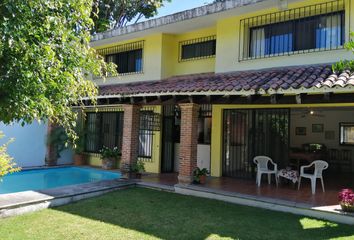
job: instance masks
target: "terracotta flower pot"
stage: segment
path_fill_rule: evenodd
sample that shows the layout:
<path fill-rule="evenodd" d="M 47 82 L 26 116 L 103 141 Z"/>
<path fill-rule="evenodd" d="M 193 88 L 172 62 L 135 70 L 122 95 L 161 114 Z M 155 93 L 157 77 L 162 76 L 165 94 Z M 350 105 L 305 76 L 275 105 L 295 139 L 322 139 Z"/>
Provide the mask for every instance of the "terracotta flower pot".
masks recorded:
<path fill-rule="evenodd" d="M 205 184 L 206 182 L 206 176 L 205 175 L 201 175 L 200 177 L 199 175 L 199 183 L 201 184 Z"/>
<path fill-rule="evenodd" d="M 81 154 L 74 154 L 73 159 L 74 157 L 74 165 L 79 166 L 85 165 L 86 164 L 86 160 L 85 155 Z"/>
<path fill-rule="evenodd" d="M 102 168 L 106 170 L 108 170 L 115 169 L 116 167 L 117 160 L 114 158 L 103 158 L 102 161 Z"/>
<path fill-rule="evenodd" d="M 343 211 L 346 212 L 354 212 L 354 205 L 350 205 L 342 203 L 340 203 L 340 205 Z"/>

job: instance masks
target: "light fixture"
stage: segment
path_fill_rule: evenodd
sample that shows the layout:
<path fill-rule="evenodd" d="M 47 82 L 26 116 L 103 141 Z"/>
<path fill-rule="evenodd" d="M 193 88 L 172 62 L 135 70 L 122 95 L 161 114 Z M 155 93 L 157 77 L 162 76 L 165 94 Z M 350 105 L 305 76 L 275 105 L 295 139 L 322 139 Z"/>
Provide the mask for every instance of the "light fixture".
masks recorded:
<path fill-rule="evenodd" d="M 310 115 L 314 115 L 315 112 L 312 110 L 310 111 Z"/>
<path fill-rule="evenodd" d="M 288 8 L 288 0 L 277 0 L 278 2 L 278 6 L 279 10 L 287 10 Z"/>

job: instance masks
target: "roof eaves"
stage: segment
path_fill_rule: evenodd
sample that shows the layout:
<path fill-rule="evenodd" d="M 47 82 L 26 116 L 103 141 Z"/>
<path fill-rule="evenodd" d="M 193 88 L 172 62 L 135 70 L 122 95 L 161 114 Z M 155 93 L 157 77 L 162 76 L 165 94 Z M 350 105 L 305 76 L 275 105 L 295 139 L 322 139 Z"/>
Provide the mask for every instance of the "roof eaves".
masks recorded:
<path fill-rule="evenodd" d="M 119 28 L 114 29 L 91 36 L 91 42 L 93 42 L 105 39 L 128 34 L 162 26 L 196 18 L 206 16 L 212 14 L 218 13 L 237 8 L 262 2 L 268 0 L 228 0 L 224 2 L 214 3 L 184 11 L 169 15 L 154 19 L 149 20 Z"/>

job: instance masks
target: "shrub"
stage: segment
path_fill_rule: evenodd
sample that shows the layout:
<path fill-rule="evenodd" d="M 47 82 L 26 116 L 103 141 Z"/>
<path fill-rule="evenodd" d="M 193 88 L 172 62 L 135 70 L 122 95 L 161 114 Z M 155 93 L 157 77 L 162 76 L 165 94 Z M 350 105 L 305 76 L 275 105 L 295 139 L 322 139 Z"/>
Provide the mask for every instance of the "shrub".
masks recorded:
<path fill-rule="evenodd" d="M 7 148 L 10 143 L 14 141 L 13 138 L 6 143 L 2 145 L 0 145 L 0 179 L 7 174 L 19 171 L 21 169 L 18 167 L 16 167 L 16 163 L 12 160 L 14 159 L 10 157 L 7 152 Z M 0 130 L 0 138 L 1 140 L 4 136 L 4 135 Z"/>
<path fill-rule="evenodd" d="M 340 204 L 343 204 L 347 206 L 354 206 L 354 193 L 352 189 L 343 189 L 339 194 L 339 196 L 338 196 Z"/>
<path fill-rule="evenodd" d="M 103 147 L 100 151 L 101 157 L 104 158 L 113 158 L 118 159 L 120 155 L 120 150 L 117 148 L 119 147 L 109 148 L 105 146 L 103 146 Z"/>

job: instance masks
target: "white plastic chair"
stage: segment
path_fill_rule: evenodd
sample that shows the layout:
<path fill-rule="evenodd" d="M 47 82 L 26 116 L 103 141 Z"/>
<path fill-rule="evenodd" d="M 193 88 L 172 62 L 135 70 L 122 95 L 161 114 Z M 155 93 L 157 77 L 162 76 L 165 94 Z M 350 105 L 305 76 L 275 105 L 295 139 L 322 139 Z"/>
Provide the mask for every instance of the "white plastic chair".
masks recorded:
<path fill-rule="evenodd" d="M 261 178 L 262 174 L 268 174 L 268 184 L 272 183 L 271 182 L 271 174 L 274 174 L 275 176 L 276 184 L 278 187 L 277 168 L 277 164 L 272 161 L 272 159 L 266 156 L 256 156 L 253 160 L 253 161 L 257 166 L 257 173 L 256 184 L 257 184 L 259 188 L 261 183 Z M 274 167 L 274 169 L 273 170 L 268 168 L 268 162 L 270 162 Z"/>
<path fill-rule="evenodd" d="M 298 186 L 298 191 L 300 188 L 301 182 L 301 178 L 308 178 L 311 180 L 311 184 L 312 194 L 315 194 L 316 188 L 316 182 L 317 178 L 321 179 L 322 189 L 324 193 L 325 191 L 324 184 L 322 174 L 323 170 L 327 169 L 329 165 L 328 164 L 326 161 L 320 160 L 315 160 L 317 161 L 313 161 L 310 165 L 302 166 L 301 166 L 300 170 L 300 174 Z M 307 168 L 313 167 L 314 165 L 315 169 L 313 174 L 308 174 L 303 171 Z"/>

